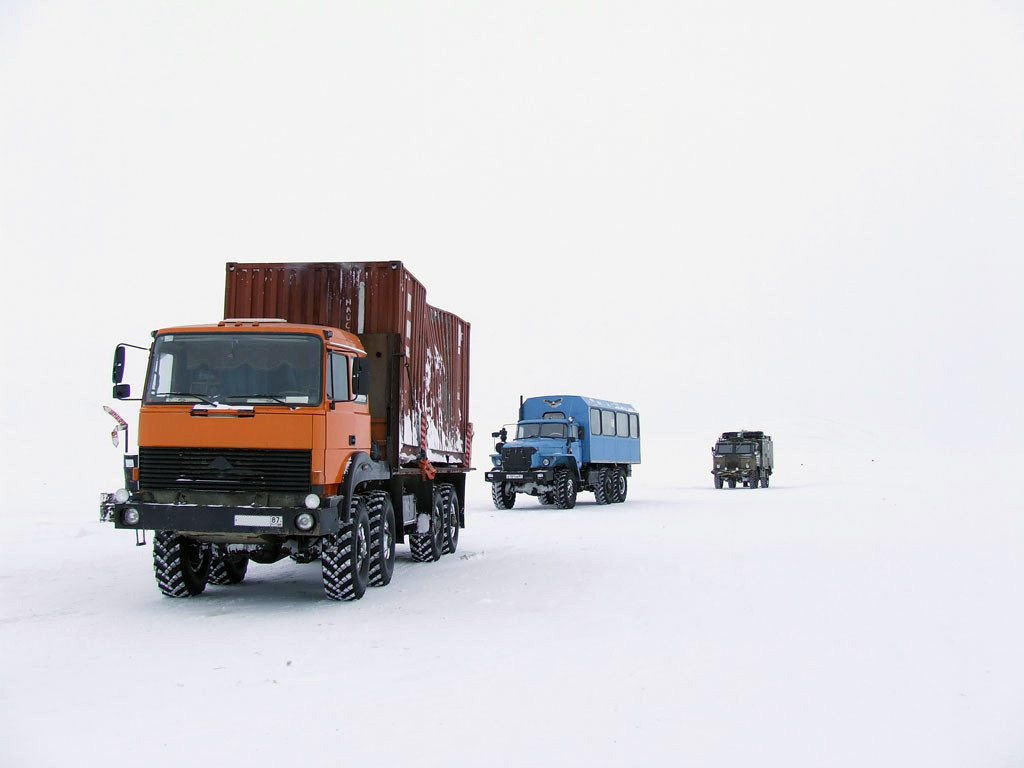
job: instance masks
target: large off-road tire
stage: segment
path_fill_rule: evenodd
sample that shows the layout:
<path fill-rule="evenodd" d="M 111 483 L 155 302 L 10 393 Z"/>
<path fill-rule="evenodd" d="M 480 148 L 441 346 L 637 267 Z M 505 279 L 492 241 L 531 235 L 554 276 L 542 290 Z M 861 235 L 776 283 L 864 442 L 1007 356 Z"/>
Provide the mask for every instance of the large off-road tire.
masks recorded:
<path fill-rule="evenodd" d="M 611 489 L 611 485 L 609 477 L 609 471 L 603 468 L 598 471 L 598 477 L 594 489 L 595 500 L 597 504 L 602 505 L 612 503 L 609 494 Z"/>
<path fill-rule="evenodd" d="M 730 489 L 735 489 L 736 487 L 736 482 L 737 482 L 734 478 L 730 478 L 727 482 Z"/>
<path fill-rule="evenodd" d="M 211 563 L 211 554 L 208 546 L 170 531 L 157 531 L 154 539 L 153 552 L 153 561 L 155 577 L 161 592 L 167 597 L 189 597 L 202 593 L 207 585 Z"/>
<path fill-rule="evenodd" d="M 714 476 L 714 487 L 717 489 L 722 489 L 724 484 L 722 477 L 718 476 Z"/>
<path fill-rule="evenodd" d="M 760 480 L 757 471 L 750 476 L 748 483 L 748 487 L 752 489 L 758 488 Z"/>
<path fill-rule="evenodd" d="M 513 487 L 507 483 L 492 483 L 492 499 L 496 508 L 503 510 L 511 509 L 515 506 L 516 493 Z"/>
<path fill-rule="evenodd" d="M 429 530 L 424 533 L 417 533 L 410 536 L 410 550 L 414 561 L 421 562 L 429 562 L 438 560 L 441 556 L 443 547 L 444 528 L 443 519 L 443 501 L 439 492 L 435 489 L 430 512 Z"/>
<path fill-rule="evenodd" d="M 370 495 L 369 515 L 370 527 L 370 549 L 369 586 L 384 586 L 390 583 L 393 574 L 395 561 L 396 519 L 390 495 L 384 492 L 377 492 Z"/>
<path fill-rule="evenodd" d="M 460 508 L 456 488 L 450 484 L 446 484 L 441 487 L 443 503 L 443 510 L 444 534 L 442 542 L 442 554 L 451 554 L 457 550 L 460 532 Z"/>
<path fill-rule="evenodd" d="M 611 480 L 612 486 L 611 499 L 612 503 L 620 503 L 625 501 L 628 491 L 628 484 L 625 469 L 621 467 L 616 467 L 613 471 Z"/>
<path fill-rule="evenodd" d="M 540 504 L 547 506 L 553 505 L 555 502 L 554 493 L 551 491 L 547 491 L 538 495 L 538 500 Z"/>
<path fill-rule="evenodd" d="M 769 488 L 769 475 L 766 473 L 762 474 L 761 481 L 761 488 Z"/>
<path fill-rule="evenodd" d="M 222 547 L 218 547 L 213 556 L 208 579 L 209 583 L 217 585 L 227 585 L 241 583 L 245 578 L 249 561 L 249 555 L 242 553 L 229 553 Z"/>
<path fill-rule="evenodd" d="M 575 480 L 573 476 L 568 469 L 564 468 L 555 469 L 555 506 L 561 509 L 570 509 L 574 507 L 577 499 L 577 490 Z"/>
<path fill-rule="evenodd" d="M 361 598 L 367 588 L 369 577 L 369 543 L 370 537 L 367 499 L 360 494 L 353 498 L 351 509 L 351 519 L 338 533 L 323 537 L 321 557 L 323 583 L 326 595 L 331 599 L 349 601 Z"/>

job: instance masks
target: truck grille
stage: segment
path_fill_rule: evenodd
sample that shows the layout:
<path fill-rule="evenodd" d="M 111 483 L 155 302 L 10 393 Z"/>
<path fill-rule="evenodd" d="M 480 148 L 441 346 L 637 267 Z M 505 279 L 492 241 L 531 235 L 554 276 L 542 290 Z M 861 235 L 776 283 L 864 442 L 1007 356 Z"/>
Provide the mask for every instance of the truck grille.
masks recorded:
<path fill-rule="evenodd" d="M 139 474 L 140 488 L 144 490 L 169 489 L 214 490 L 220 491 L 247 490 L 296 492 L 309 492 L 311 483 L 311 452 L 306 450 L 248 450 L 205 448 L 139 447 Z"/>
<path fill-rule="evenodd" d="M 507 471 L 524 471 L 530 469 L 531 465 L 531 458 L 537 449 L 530 447 L 505 447 L 502 451 L 502 468 Z"/>

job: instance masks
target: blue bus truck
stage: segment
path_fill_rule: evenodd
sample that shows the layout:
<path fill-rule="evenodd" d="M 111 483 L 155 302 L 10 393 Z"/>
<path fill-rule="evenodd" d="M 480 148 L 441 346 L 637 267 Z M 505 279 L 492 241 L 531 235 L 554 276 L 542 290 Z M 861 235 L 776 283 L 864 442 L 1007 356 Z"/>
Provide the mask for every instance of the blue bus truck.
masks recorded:
<path fill-rule="evenodd" d="M 485 480 L 492 484 L 492 499 L 497 509 L 512 509 L 517 493 L 535 496 L 543 503 L 566 509 L 574 507 L 579 490 L 592 491 L 598 504 L 618 503 L 625 500 L 633 465 L 641 463 L 639 413 L 631 405 L 574 395 L 530 397 L 521 401 L 514 439 L 509 440 L 506 427 L 491 436 L 499 440 L 491 457 L 494 468 L 485 474 Z"/>

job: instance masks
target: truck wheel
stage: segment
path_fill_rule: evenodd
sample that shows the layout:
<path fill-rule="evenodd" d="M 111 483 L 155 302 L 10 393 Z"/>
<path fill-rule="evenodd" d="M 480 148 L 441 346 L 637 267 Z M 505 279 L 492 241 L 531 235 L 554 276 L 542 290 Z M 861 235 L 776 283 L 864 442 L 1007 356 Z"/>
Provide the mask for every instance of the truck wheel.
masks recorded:
<path fill-rule="evenodd" d="M 369 519 L 370 537 L 370 561 L 368 582 L 370 586 L 384 586 L 390 583 L 393 574 L 395 559 L 395 516 L 392 502 L 389 494 L 381 492 L 371 494 Z"/>
<path fill-rule="evenodd" d="M 735 489 L 737 481 L 733 478 L 728 479 L 728 485 L 730 489 Z"/>
<path fill-rule="evenodd" d="M 218 547 L 213 556 L 208 579 L 209 583 L 217 585 L 241 584 L 245 577 L 249 560 L 248 555 L 239 553 L 229 554 L 223 547 Z"/>
<path fill-rule="evenodd" d="M 211 555 L 208 547 L 171 531 L 158 531 L 154 537 L 153 560 L 155 576 L 161 592 L 167 597 L 189 597 L 202 593 L 207 585 L 211 561 Z"/>
<path fill-rule="evenodd" d="M 554 493 L 551 491 L 541 493 L 538 497 L 538 500 L 540 504 L 548 506 L 553 505 L 555 502 Z"/>
<path fill-rule="evenodd" d="M 600 469 L 598 472 L 598 478 L 594 489 L 595 499 L 596 503 L 600 505 L 611 503 L 610 495 L 611 487 L 608 470 L 606 469 Z"/>
<path fill-rule="evenodd" d="M 758 473 L 755 473 L 750 476 L 748 483 L 748 487 L 754 489 L 758 488 L 759 480 Z"/>
<path fill-rule="evenodd" d="M 765 474 L 761 478 L 761 488 L 769 488 L 769 475 Z"/>
<path fill-rule="evenodd" d="M 492 499 L 496 508 L 504 510 L 513 509 L 517 495 L 513 487 L 506 483 L 492 483 Z"/>
<path fill-rule="evenodd" d="M 431 509 L 429 530 L 423 534 L 418 533 L 410 536 L 410 549 L 414 562 L 430 562 L 438 560 L 442 554 L 442 550 L 444 533 L 442 500 L 440 494 L 435 490 Z"/>
<path fill-rule="evenodd" d="M 454 486 L 446 483 L 442 488 L 442 492 L 444 515 L 444 535 L 442 543 L 442 554 L 453 554 L 457 549 L 459 539 L 460 527 L 459 515 L 460 511 L 458 498 Z"/>
<path fill-rule="evenodd" d="M 361 598 L 367 588 L 369 573 L 369 522 L 367 502 L 360 494 L 353 498 L 351 510 L 351 521 L 336 534 L 326 535 L 323 539 L 321 558 L 324 589 L 329 599 L 350 601 Z"/>
<path fill-rule="evenodd" d="M 617 467 L 614 471 L 612 476 L 613 490 L 611 498 L 613 503 L 619 503 L 624 502 L 627 496 L 628 486 L 625 470 L 621 467 Z"/>
<path fill-rule="evenodd" d="M 575 481 L 568 469 L 562 468 L 556 470 L 555 475 L 555 505 L 561 509 L 570 509 L 574 507 L 577 499 L 577 491 Z"/>
<path fill-rule="evenodd" d="M 723 489 L 723 479 L 719 476 L 714 476 L 714 487 L 717 489 Z"/>

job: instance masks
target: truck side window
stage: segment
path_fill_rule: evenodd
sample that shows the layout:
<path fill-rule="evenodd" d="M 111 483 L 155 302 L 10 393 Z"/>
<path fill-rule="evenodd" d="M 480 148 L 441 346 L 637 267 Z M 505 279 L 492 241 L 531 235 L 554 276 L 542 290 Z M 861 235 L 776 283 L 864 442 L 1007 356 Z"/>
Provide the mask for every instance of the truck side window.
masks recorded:
<path fill-rule="evenodd" d="M 629 414 L 629 436 L 632 438 L 639 438 L 639 429 L 638 414 Z"/>
<path fill-rule="evenodd" d="M 613 411 L 608 410 L 604 410 L 601 412 L 602 416 L 602 434 L 608 436 L 613 436 L 616 434 L 615 427 L 615 415 Z"/>
<path fill-rule="evenodd" d="M 616 432 L 619 437 L 629 437 L 629 433 L 628 414 L 620 412 L 616 412 Z"/>
<path fill-rule="evenodd" d="M 346 401 L 350 399 L 349 390 L 349 358 L 342 354 L 330 353 L 330 367 L 327 390 L 329 400 Z"/>
<path fill-rule="evenodd" d="M 595 408 L 590 408 L 590 420 L 591 434 L 596 436 L 602 434 L 601 423 L 601 413 L 599 409 Z"/>

